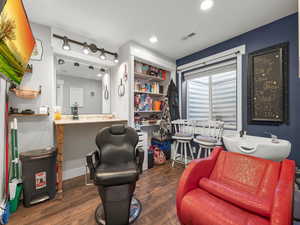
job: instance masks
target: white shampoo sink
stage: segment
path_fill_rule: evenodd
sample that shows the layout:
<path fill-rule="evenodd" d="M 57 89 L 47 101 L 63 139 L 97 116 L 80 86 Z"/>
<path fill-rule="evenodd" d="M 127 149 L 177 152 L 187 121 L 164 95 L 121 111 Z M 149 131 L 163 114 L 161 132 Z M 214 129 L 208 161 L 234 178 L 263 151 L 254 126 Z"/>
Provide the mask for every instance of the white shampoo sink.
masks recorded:
<path fill-rule="evenodd" d="M 278 139 L 274 143 L 271 138 L 268 138 L 253 136 L 246 135 L 240 138 L 239 135 L 233 135 L 231 136 L 223 136 L 223 141 L 227 150 L 231 152 L 236 152 L 253 156 L 267 159 L 275 161 L 281 161 L 289 156 L 291 149 L 291 143 L 286 140 Z"/>

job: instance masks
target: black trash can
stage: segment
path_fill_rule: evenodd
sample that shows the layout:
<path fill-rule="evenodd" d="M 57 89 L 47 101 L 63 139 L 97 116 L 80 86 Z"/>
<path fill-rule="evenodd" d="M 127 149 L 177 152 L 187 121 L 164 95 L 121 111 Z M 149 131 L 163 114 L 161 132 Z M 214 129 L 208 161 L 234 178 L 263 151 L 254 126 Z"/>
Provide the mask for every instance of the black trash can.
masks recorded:
<path fill-rule="evenodd" d="M 24 206 L 29 207 L 34 204 L 39 203 L 46 200 L 55 198 L 56 192 L 56 148 L 50 148 L 48 149 L 44 149 L 36 150 L 25 152 L 20 154 L 20 158 L 22 163 L 22 174 L 23 184 Z"/>

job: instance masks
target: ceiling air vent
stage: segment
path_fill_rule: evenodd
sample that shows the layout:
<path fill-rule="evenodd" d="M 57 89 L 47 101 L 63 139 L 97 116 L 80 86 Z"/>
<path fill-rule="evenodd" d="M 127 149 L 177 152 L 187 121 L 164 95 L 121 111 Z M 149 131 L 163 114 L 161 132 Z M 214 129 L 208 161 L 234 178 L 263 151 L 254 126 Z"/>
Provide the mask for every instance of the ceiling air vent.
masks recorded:
<path fill-rule="evenodd" d="M 191 38 L 197 34 L 193 32 L 183 37 L 184 38 L 180 39 L 184 41 Z"/>

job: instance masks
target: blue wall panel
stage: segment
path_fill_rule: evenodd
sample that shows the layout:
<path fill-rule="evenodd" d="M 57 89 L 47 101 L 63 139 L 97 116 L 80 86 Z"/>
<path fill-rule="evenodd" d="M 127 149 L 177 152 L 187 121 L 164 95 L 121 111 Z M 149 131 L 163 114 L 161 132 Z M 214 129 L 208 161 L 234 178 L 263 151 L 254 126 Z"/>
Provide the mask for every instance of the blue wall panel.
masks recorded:
<path fill-rule="evenodd" d="M 177 60 L 176 62 L 178 66 L 224 51 L 241 45 L 246 45 L 246 54 L 243 58 L 243 126 L 249 134 L 261 136 L 265 136 L 264 132 L 268 131 L 277 135 L 281 138 L 291 141 L 293 145 L 290 158 L 297 161 L 298 166 L 300 166 L 300 80 L 298 77 L 298 15 L 297 13 L 283 18 L 274 22 L 258 28 L 231 39 L 192 54 Z M 289 42 L 289 121 L 290 121 L 288 125 L 273 126 L 265 125 L 247 125 L 247 86 L 248 64 L 248 54 L 254 51 L 284 42 Z"/>

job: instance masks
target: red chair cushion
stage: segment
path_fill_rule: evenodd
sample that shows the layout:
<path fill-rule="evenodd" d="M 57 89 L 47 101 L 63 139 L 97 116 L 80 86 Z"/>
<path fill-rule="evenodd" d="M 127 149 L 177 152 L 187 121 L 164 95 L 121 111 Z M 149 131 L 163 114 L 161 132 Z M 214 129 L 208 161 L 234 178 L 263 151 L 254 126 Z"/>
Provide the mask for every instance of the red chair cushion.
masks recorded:
<path fill-rule="evenodd" d="M 199 181 L 201 187 L 218 196 L 230 202 L 246 209 L 264 216 L 270 217 L 274 194 L 275 189 L 278 182 L 280 171 L 280 163 L 236 153 L 226 152 L 220 152 L 220 153 L 215 166 L 209 178 L 211 182 L 203 181 Z M 216 189 L 220 188 L 220 190 Z"/>
<path fill-rule="evenodd" d="M 181 214 L 182 224 L 187 225 L 270 225 L 269 221 L 261 217 L 239 208 L 199 188 L 193 190 L 186 194 L 182 200 L 181 210 Z"/>
<path fill-rule="evenodd" d="M 201 188 L 214 195 L 225 200 L 250 211 L 261 215 L 269 217 L 270 216 L 271 208 L 271 203 L 268 199 L 262 198 L 260 198 L 255 195 L 235 189 L 227 185 L 216 182 L 217 181 L 210 180 L 206 178 L 202 178 L 199 183 L 199 185 Z"/>

